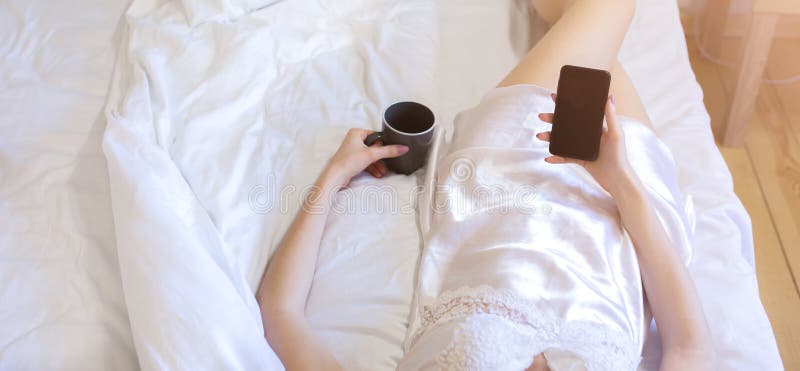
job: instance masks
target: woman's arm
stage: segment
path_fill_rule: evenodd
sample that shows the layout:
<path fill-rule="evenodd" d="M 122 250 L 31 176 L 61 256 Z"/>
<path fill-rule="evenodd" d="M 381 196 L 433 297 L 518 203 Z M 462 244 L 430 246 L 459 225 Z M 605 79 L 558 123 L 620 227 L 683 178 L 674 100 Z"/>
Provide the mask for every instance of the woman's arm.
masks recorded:
<path fill-rule="evenodd" d="M 615 200 L 625 227 L 635 246 L 644 287 L 662 339 L 662 370 L 704 370 L 712 368 L 711 362 L 713 350 L 710 345 L 710 336 L 705 317 L 693 283 L 682 260 L 670 242 L 638 177 L 632 174 L 619 179 L 612 188 L 611 194 Z"/>
<path fill-rule="evenodd" d="M 336 360 L 315 335 L 305 318 L 305 307 L 315 271 L 320 242 L 333 197 L 340 188 L 348 184 L 351 178 L 366 168 L 373 176 L 381 177 L 387 173 L 380 159 L 400 156 L 409 150 L 404 146 L 366 146 L 362 143 L 370 131 L 351 128 L 338 150 L 328 163 L 303 204 L 294 221 L 271 258 L 257 293 L 266 338 L 288 370 L 336 370 L 340 368 Z"/>
<path fill-rule="evenodd" d="M 662 370 L 681 370 L 710 369 L 713 357 L 708 327 L 693 283 L 685 266 L 669 240 L 639 179 L 631 169 L 627 159 L 623 134 L 618 124 L 612 95 L 606 106 L 606 121 L 607 125 L 601 138 L 600 152 L 597 160 L 589 162 L 553 156 L 544 159 L 551 163 L 575 163 L 582 166 L 612 195 L 620 212 L 622 223 L 632 240 L 635 247 L 645 290 L 662 339 Z M 542 120 L 552 123 L 552 114 L 539 114 Z M 538 139 L 548 141 L 550 132 L 537 134 Z"/>

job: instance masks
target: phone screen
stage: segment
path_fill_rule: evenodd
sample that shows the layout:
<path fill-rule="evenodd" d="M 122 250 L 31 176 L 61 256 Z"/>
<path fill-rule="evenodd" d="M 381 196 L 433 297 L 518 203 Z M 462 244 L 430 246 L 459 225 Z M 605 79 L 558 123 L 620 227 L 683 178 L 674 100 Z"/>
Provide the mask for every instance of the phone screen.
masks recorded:
<path fill-rule="evenodd" d="M 559 156 L 592 161 L 597 158 L 598 154 L 606 101 L 608 96 L 610 81 L 610 75 L 608 71 L 568 65 L 564 65 L 561 70 L 557 88 L 557 93 L 549 151 L 553 154 Z"/>

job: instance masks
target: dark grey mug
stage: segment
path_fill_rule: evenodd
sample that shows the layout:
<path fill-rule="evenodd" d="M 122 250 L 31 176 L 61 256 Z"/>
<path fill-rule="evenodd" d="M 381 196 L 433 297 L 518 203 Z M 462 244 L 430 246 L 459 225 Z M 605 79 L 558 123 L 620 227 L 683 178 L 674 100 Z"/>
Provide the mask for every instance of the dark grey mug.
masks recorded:
<path fill-rule="evenodd" d="M 382 130 L 371 134 L 365 139 L 364 144 L 370 146 L 380 139 L 384 145 L 406 145 L 410 150 L 405 154 L 399 157 L 384 160 L 387 168 L 396 173 L 408 175 L 425 165 L 428 153 L 432 144 L 435 125 L 435 118 L 433 112 L 426 106 L 416 102 L 407 101 L 392 104 L 384 111 Z"/>

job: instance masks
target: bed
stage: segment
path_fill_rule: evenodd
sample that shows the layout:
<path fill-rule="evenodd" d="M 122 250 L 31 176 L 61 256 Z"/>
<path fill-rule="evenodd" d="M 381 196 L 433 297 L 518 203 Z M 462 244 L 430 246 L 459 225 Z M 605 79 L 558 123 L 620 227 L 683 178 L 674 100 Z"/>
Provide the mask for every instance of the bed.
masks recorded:
<path fill-rule="evenodd" d="M 529 23 L 529 8 L 520 1 L 275 1 L 67 1 L 58 3 L 10 0 L 0 5 L 0 221 L 0 369 L 225 369 L 282 368 L 262 337 L 253 293 L 269 255 L 297 209 L 303 193 L 349 126 L 377 128 L 380 109 L 394 101 L 411 98 L 431 105 L 445 130 L 457 112 L 473 105 L 497 82 L 541 32 L 541 25 Z M 758 295 L 749 218 L 733 192 L 731 177 L 713 141 L 701 93 L 690 67 L 674 1 L 641 0 L 634 25 L 623 46 L 621 59 L 641 94 L 661 138 L 668 144 L 680 166 L 682 187 L 693 198 L 696 233 L 691 272 L 697 284 L 712 331 L 721 369 L 782 369 L 775 341 Z M 411 177 L 393 176 L 382 182 L 359 176 L 338 201 L 343 207 L 330 220 L 306 312 L 312 324 L 346 369 L 393 369 L 402 353 L 413 302 L 417 262 L 421 246 L 416 205 L 427 176 L 422 173 Z M 654 369 L 659 360 L 657 336 L 647 342 L 642 369 Z"/>

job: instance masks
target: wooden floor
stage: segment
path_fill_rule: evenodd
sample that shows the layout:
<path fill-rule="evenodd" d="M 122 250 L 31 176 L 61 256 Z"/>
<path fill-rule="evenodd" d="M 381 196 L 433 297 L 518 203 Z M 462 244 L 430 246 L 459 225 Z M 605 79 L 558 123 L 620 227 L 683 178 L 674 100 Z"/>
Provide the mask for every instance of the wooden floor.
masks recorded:
<path fill-rule="evenodd" d="M 762 84 L 757 103 L 757 110 L 751 122 L 744 148 L 720 148 L 734 179 L 736 192 L 752 218 L 755 247 L 755 254 L 761 297 L 772 324 L 786 370 L 800 370 L 800 292 L 797 287 L 800 280 L 800 82 L 786 85 L 774 85 Z M 705 94 L 705 103 L 712 119 L 712 124 L 719 143 L 735 80 L 735 72 L 733 68 L 717 64 L 701 56 L 693 37 L 687 37 L 692 65 Z M 767 68 L 767 78 L 778 79 L 800 73 L 800 38 L 775 40 Z M 720 57 L 724 61 L 735 63 L 739 45 L 737 39 L 725 39 Z"/>

